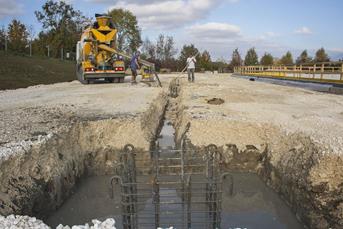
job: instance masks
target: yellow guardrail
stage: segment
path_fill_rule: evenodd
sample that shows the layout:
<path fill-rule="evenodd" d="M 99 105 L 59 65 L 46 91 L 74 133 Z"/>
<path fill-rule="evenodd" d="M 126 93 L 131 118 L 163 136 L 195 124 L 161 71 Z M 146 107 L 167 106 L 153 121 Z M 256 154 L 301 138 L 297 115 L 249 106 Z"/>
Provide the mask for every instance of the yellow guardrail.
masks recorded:
<path fill-rule="evenodd" d="M 328 62 L 324 63 L 320 63 L 302 65 L 282 66 L 240 66 L 234 68 L 234 73 L 238 75 L 242 75 L 251 76 L 271 78 L 302 81 L 317 82 L 322 83 L 343 84 L 343 62 Z"/>

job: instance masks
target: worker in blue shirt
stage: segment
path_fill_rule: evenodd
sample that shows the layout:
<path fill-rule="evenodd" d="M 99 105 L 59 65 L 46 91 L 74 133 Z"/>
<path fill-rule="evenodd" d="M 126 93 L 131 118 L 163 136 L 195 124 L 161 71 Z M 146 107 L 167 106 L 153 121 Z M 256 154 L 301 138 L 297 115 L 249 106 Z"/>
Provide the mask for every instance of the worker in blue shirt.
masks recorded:
<path fill-rule="evenodd" d="M 140 56 L 140 52 L 138 50 L 133 56 L 131 59 L 130 64 L 131 72 L 132 70 L 132 75 L 131 84 L 137 84 L 136 79 L 136 78 L 138 74 L 138 70 L 140 69 L 139 60 Z"/>

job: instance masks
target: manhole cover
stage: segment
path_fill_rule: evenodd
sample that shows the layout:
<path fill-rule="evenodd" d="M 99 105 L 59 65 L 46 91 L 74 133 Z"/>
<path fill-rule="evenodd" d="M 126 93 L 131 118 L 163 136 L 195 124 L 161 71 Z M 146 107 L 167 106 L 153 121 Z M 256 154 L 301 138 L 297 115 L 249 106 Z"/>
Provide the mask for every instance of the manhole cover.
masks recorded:
<path fill-rule="evenodd" d="M 207 100 L 208 105 L 209 104 L 216 105 L 220 105 L 224 103 L 225 101 L 223 99 L 219 98 L 213 98 L 209 100 Z"/>

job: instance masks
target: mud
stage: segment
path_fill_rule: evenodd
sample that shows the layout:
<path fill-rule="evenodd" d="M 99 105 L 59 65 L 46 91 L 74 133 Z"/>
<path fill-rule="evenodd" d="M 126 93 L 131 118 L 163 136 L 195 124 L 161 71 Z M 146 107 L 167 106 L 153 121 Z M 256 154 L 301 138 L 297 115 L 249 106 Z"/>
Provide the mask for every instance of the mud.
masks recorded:
<path fill-rule="evenodd" d="M 213 98 L 207 101 L 208 104 L 216 105 L 220 105 L 224 103 L 225 101 L 223 99 L 219 98 Z"/>

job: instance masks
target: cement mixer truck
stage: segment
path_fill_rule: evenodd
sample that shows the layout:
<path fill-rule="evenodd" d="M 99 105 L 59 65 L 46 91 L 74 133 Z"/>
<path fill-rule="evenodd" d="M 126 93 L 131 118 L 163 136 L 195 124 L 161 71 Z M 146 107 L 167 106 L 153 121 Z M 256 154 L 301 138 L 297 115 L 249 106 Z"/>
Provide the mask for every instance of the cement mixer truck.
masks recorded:
<path fill-rule="evenodd" d="M 102 14 L 95 14 L 96 22 L 92 25 L 87 27 L 82 34 L 81 38 L 77 45 L 76 60 L 77 58 L 76 74 L 79 81 L 84 84 L 89 84 L 91 80 L 104 79 L 109 82 L 115 82 L 120 83 L 124 82 L 125 74 L 125 65 L 124 58 L 130 58 L 130 56 L 116 49 L 116 39 L 117 31 L 112 24 L 111 17 Z M 150 75 L 152 80 L 157 79 L 159 86 L 161 86 L 161 83 L 157 74 L 155 71 L 155 66 L 154 64 L 144 60 L 139 60 L 140 64 L 144 66 L 144 74 L 142 74 L 142 78 L 149 79 Z"/>
<path fill-rule="evenodd" d="M 122 56 L 114 52 L 110 52 L 100 47 L 105 46 L 105 48 L 111 48 L 115 51 L 115 48 L 117 31 L 110 22 L 110 17 L 104 15 L 96 14 L 96 22 L 92 25 L 88 26 L 83 32 L 80 40 L 77 44 L 76 53 L 77 64 L 76 69 L 77 78 L 81 83 L 86 84 L 93 80 L 100 79 L 104 79 L 110 82 L 124 82 L 125 72 L 125 64 Z"/>

